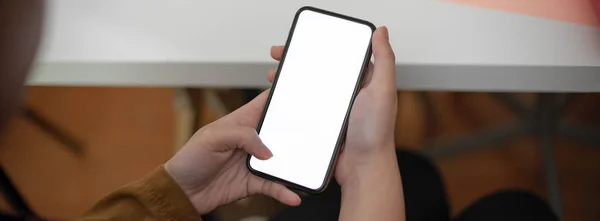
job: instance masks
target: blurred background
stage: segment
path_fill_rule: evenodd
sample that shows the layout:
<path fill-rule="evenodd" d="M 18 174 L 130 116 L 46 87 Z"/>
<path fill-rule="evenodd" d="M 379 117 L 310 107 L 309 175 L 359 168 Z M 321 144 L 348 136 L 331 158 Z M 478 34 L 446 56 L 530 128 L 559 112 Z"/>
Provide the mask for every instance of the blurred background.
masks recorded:
<path fill-rule="evenodd" d="M 514 188 L 530 190 L 547 199 L 564 219 L 570 221 L 600 221 L 600 126 L 600 26 L 594 9 L 600 6 L 599 0 L 556 0 L 548 1 L 494 0 L 439 0 L 305 1 L 215 1 L 208 4 L 203 1 L 110 1 L 48 0 L 44 32 L 37 62 L 27 83 L 25 104 L 21 112 L 0 135 L 0 189 L 3 193 L 0 203 L 1 212 L 14 213 L 28 206 L 41 217 L 61 220 L 75 218 L 114 189 L 140 178 L 170 158 L 197 129 L 232 111 L 254 97 L 260 88 L 269 87 L 264 77 L 275 64 L 268 56 L 268 47 L 284 42 L 294 12 L 301 6 L 313 5 L 366 19 L 390 27 L 390 40 L 397 54 L 398 116 L 395 136 L 397 148 L 413 150 L 431 157 L 441 170 L 454 215 L 484 195 L 501 189 Z M 255 196 L 217 209 L 216 216 L 223 221 L 240 221 L 251 216 L 267 216 L 279 210 L 283 205 L 263 196 Z"/>
<path fill-rule="evenodd" d="M 197 89 L 190 91 L 187 103 L 183 101 L 178 89 L 166 88 L 43 87 L 27 87 L 27 104 L 33 111 L 72 138 L 82 147 L 80 154 L 59 140 L 25 114 L 15 118 L 0 139 L 0 161 L 31 207 L 43 217 L 65 219 L 76 217 L 98 200 L 116 188 L 142 176 L 168 159 L 195 126 L 200 127 L 242 104 L 248 95 L 248 91 L 233 89 Z M 546 195 L 546 185 L 543 178 L 542 157 L 536 136 L 529 135 L 487 145 L 475 150 L 466 151 L 436 160 L 445 180 L 454 214 L 481 196 L 503 188 L 521 188 L 534 191 L 542 196 Z M 437 139 L 450 139 L 518 120 L 519 115 L 496 98 L 499 94 L 443 92 L 420 92 L 402 91 L 397 93 L 399 101 L 396 140 L 397 148 L 418 149 Z M 554 152 L 556 156 L 564 207 L 565 220 L 600 220 L 600 162 L 600 152 L 586 144 L 558 136 Z M 575 94 L 563 115 L 568 121 L 596 125 L 600 120 L 600 96 L 595 93 Z M 266 197 L 254 197 L 219 209 L 217 213 L 224 220 L 239 220 L 244 217 L 270 214 L 282 206 Z M 513 94 L 529 105 L 534 105 L 539 95 L 531 93 Z M 226 102 L 215 103 L 215 96 Z M 201 108 L 194 111 L 194 104 Z M 4 202 L 2 208 L 9 211 Z"/>

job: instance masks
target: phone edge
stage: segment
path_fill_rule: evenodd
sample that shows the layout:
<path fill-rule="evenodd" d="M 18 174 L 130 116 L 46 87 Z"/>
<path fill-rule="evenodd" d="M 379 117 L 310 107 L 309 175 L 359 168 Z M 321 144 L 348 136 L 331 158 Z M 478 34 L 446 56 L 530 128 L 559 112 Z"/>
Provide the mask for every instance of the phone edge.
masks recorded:
<path fill-rule="evenodd" d="M 330 183 L 337 160 L 341 151 L 341 146 L 346 135 L 347 127 L 350 114 L 356 97 L 361 87 L 365 73 L 372 56 L 372 40 L 370 40 L 361 69 L 358 80 L 349 103 L 343 125 L 338 137 L 332 158 L 327 169 L 326 175 L 320 187 L 316 189 L 309 188 L 256 170 L 250 165 L 251 155 L 247 153 L 246 166 L 250 172 L 254 175 L 283 184 L 288 187 L 310 194 L 318 194 L 323 192 Z M 371 22 L 361 19 L 310 6 L 302 6 L 296 13 L 288 34 L 281 60 L 280 60 L 276 74 L 272 84 L 262 113 L 256 129 L 259 134 L 265 117 L 280 74 L 280 71 L 285 61 L 285 58 L 299 17 L 302 12 L 306 10 L 309 10 L 362 24 L 368 26 L 371 30 L 372 34 L 376 31 L 376 26 Z"/>

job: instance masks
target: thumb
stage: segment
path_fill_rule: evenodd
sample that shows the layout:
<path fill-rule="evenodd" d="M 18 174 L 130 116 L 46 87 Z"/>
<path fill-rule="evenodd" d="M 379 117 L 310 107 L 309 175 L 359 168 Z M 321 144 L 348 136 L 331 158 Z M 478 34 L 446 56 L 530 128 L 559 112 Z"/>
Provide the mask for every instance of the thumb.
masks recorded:
<path fill-rule="evenodd" d="M 389 36 L 387 27 L 383 26 L 378 28 L 375 32 L 372 38 L 372 43 L 374 60 L 374 64 L 373 75 L 369 84 L 377 88 L 387 89 L 392 86 L 395 91 L 396 83 L 396 72 L 395 55 L 391 46 L 389 42 Z"/>
<path fill-rule="evenodd" d="M 215 144 L 210 146 L 215 147 L 217 151 L 227 151 L 233 149 L 242 149 L 246 152 L 254 156 L 259 159 L 264 160 L 271 158 L 273 155 L 271 151 L 264 144 L 259 137 L 255 129 L 250 127 L 240 126 L 234 126 L 232 127 L 220 128 L 219 131 L 214 131 L 214 133 L 210 133 L 213 138 L 217 138 Z"/>
<path fill-rule="evenodd" d="M 236 110 L 224 117 L 235 121 L 233 123 L 244 126 L 251 127 L 256 127 L 260 118 L 251 116 L 260 116 L 264 109 L 267 99 L 269 95 L 270 89 L 267 89 L 257 96 L 252 100 Z"/>

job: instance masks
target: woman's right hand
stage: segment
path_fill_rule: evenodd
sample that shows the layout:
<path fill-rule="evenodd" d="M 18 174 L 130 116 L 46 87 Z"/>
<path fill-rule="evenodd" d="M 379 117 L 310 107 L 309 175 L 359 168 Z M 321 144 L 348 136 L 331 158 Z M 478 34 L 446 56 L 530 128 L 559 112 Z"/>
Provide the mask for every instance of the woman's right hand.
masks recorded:
<path fill-rule="evenodd" d="M 395 74 L 395 55 L 390 45 L 387 28 L 383 27 L 377 29 L 373 37 L 372 44 L 375 63 L 370 63 L 366 74 L 363 80 L 363 85 L 356 98 L 350 115 L 344 148 L 339 157 L 335 175 L 338 183 L 342 186 L 363 173 L 369 173 L 371 164 L 389 159 L 396 163 L 395 154 L 394 135 L 397 110 L 397 94 Z M 271 50 L 271 55 L 275 60 L 280 61 L 285 46 L 273 46 Z M 273 70 L 268 72 L 268 80 L 272 82 L 277 72 Z"/>
<path fill-rule="evenodd" d="M 394 135 L 397 111 L 397 96 L 395 66 L 395 55 L 389 43 L 388 30 L 384 27 L 380 27 L 375 31 L 372 40 L 374 63 L 370 63 L 361 88 L 355 100 L 350 116 L 344 147 L 339 157 L 335 172 L 335 177 L 342 189 L 342 207 L 340 213 L 340 220 L 404 220 L 404 199 L 401 180 L 395 152 Z M 281 60 L 284 46 L 276 46 L 271 48 L 271 56 L 276 60 Z M 267 78 L 272 82 L 275 76 L 276 71 L 270 71 Z"/>

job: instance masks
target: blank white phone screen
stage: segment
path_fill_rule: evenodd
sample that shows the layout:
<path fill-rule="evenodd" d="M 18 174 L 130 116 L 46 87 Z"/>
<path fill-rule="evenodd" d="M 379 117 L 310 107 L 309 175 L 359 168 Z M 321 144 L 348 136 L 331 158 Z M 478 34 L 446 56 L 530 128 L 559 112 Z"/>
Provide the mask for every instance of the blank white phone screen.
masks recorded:
<path fill-rule="evenodd" d="M 359 79 L 372 34 L 372 29 L 367 25 L 308 10 L 302 10 L 298 16 L 295 28 L 269 104 L 258 136 L 274 155 L 271 159 L 263 161 L 252 157 L 249 164 L 253 169 L 264 173 L 310 189 L 316 190 L 325 184 L 325 179 L 338 139 L 341 134 L 346 114 L 349 108 L 354 91 Z"/>

